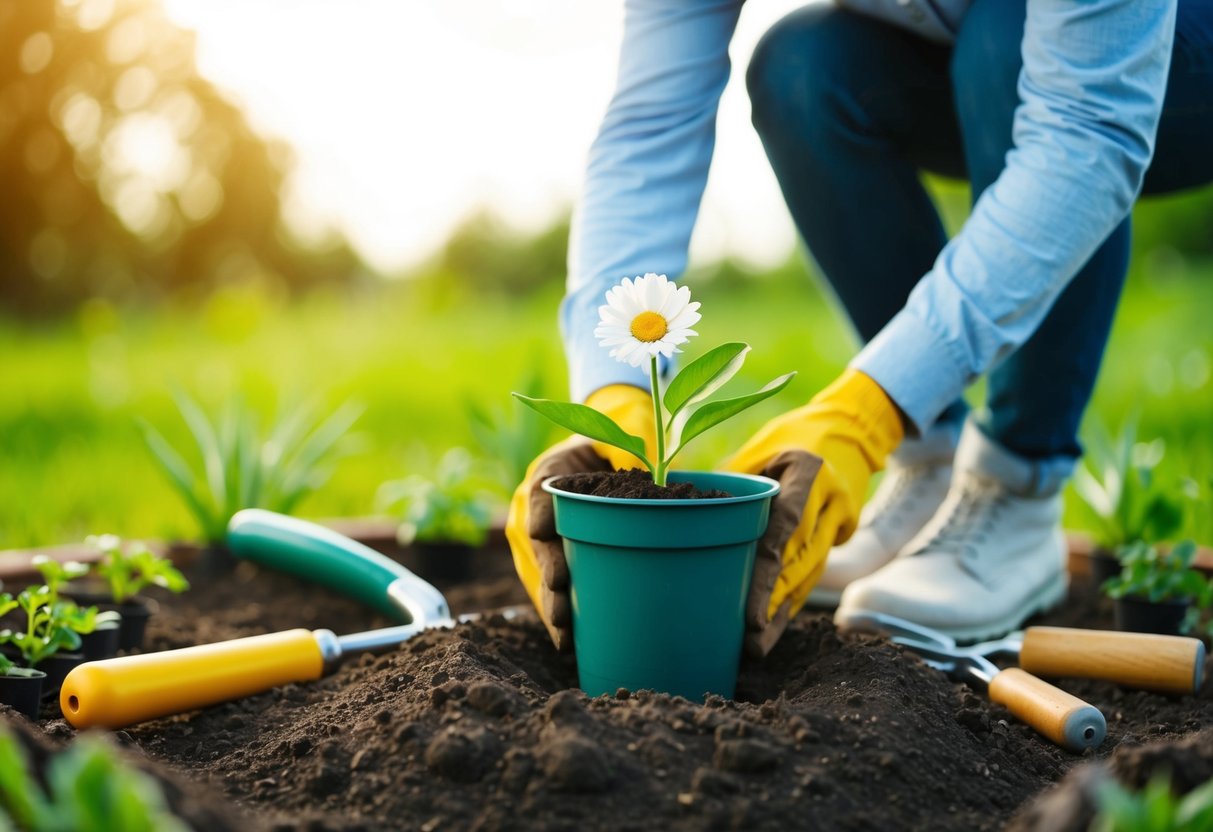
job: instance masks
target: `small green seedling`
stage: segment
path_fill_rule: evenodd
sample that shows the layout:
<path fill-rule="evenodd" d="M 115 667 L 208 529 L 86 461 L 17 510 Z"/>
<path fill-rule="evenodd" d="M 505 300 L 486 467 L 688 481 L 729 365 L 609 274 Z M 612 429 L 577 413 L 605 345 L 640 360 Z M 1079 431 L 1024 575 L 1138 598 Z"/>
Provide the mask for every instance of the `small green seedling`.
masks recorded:
<path fill-rule="evenodd" d="M 36 672 L 31 668 L 23 667 L 18 665 L 7 656 L 0 652 L 0 675 L 7 676 L 32 676 Z M 5 615 L 18 607 L 17 601 L 8 593 L 0 593 L 0 616 Z M 0 643 L 7 643 L 8 639 L 5 635 L 11 631 L 0 631 Z"/>
<path fill-rule="evenodd" d="M 1120 548 L 1117 553 L 1122 565 L 1122 573 L 1106 581 L 1103 588 L 1110 598 L 1139 597 L 1154 603 L 1177 600 L 1187 600 L 1191 605 L 1187 618 L 1181 628 L 1182 632 L 1190 632 L 1199 624 L 1204 612 L 1213 606 L 1213 585 L 1206 576 L 1192 566 L 1198 548 L 1193 540 L 1185 540 L 1165 551 L 1140 540 Z"/>
<path fill-rule="evenodd" d="M 181 593 L 189 588 L 189 582 L 179 570 L 167 559 L 156 554 L 141 543 L 124 544 L 120 539 L 112 535 L 102 535 L 89 539 L 103 554 L 95 570 L 106 580 L 114 603 L 120 604 L 135 596 L 146 587 L 154 585 L 164 588 L 174 593 Z"/>
<path fill-rule="evenodd" d="M 434 479 L 414 475 L 401 480 L 385 482 L 379 489 L 378 503 L 386 509 L 398 508 L 403 514 L 397 535 L 400 542 L 406 546 L 414 542 L 433 543 L 459 543 L 475 546 L 482 545 L 486 539 L 492 512 L 492 499 L 472 475 L 472 458 L 465 449 L 455 448 L 443 455 Z"/>
<path fill-rule="evenodd" d="M 77 650 L 81 643 L 80 631 L 92 631 L 97 609 L 91 608 L 91 616 L 85 611 L 76 610 L 70 613 L 64 609 L 63 604 L 53 606 L 49 603 L 51 594 L 45 585 L 28 587 L 20 592 L 15 601 L 6 594 L 0 598 L 0 610 L 7 612 L 17 607 L 25 613 L 25 628 L 17 631 L 7 629 L 0 632 L 0 643 L 10 643 L 20 651 L 25 665 L 31 669 L 57 652 Z"/>
<path fill-rule="evenodd" d="M 119 759 L 110 743 L 95 737 L 85 737 L 52 757 L 45 770 L 46 790 L 31 769 L 26 753 L 17 739 L 8 730 L 0 730 L 0 829 L 16 828 L 36 832 L 61 832 L 65 830 L 144 832 L 185 832 L 189 828 L 170 812 L 159 784 Z"/>
<path fill-rule="evenodd" d="M 1113 440 L 1103 428 L 1093 429 L 1086 461 L 1076 467 L 1072 481 L 1075 490 L 1096 526 L 1096 542 L 1104 551 L 1111 552 L 1136 541 L 1155 543 L 1170 539 L 1183 528 L 1186 502 L 1182 487 L 1173 488 L 1157 476 L 1165 453 L 1163 440 L 1139 441 L 1135 420 L 1129 419 L 1122 427 L 1120 434 Z"/>
<path fill-rule="evenodd" d="M 49 593 L 51 606 L 59 601 L 60 590 L 66 583 L 84 577 L 89 571 L 89 565 L 74 561 L 60 562 L 40 554 L 33 557 L 32 563 L 38 570 Z"/>
<path fill-rule="evenodd" d="M 1182 796 L 1176 796 L 1172 790 L 1169 775 L 1161 774 L 1153 776 L 1144 789 L 1133 793 L 1114 781 L 1102 783 L 1097 792 L 1099 810 L 1090 827 L 1091 832 L 1205 832 L 1213 828 L 1213 779 Z"/>
<path fill-rule="evenodd" d="M 656 432 L 656 458 L 648 458 L 644 438 L 629 434 L 609 417 L 586 405 L 538 399 L 514 392 L 515 398 L 557 424 L 587 438 L 615 446 L 636 456 L 649 470 L 656 485 L 666 486 L 669 467 L 682 448 L 694 437 L 780 392 L 796 376 L 794 372 L 782 375 L 752 394 L 714 401 L 706 400 L 735 376 L 741 368 L 751 347 L 744 343 L 727 343 L 708 351 L 671 378 L 662 395 L 659 356 L 670 358 L 695 332 L 688 328 L 700 321 L 699 304 L 691 302 L 688 288 L 676 286 L 663 275 L 647 274 L 632 281 L 627 278 L 607 292 L 595 336 L 616 360 L 637 368 L 647 363 Z"/>
<path fill-rule="evenodd" d="M 331 474 L 334 447 L 361 415 L 362 408 L 348 403 L 324 419 L 317 419 L 314 406 L 291 407 L 289 415 L 263 432 L 258 414 L 238 399 L 233 399 L 219 419 L 212 421 L 197 403 L 181 392 L 173 394 L 179 411 L 194 442 L 200 465 L 187 463 L 187 453 L 180 451 L 146 421 L 142 423 L 145 441 L 159 465 L 201 527 L 205 540 L 213 545 L 223 543 L 230 518 L 241 509 L 255 507 L 289 514 L 305 496 L 322 486 Z"/>

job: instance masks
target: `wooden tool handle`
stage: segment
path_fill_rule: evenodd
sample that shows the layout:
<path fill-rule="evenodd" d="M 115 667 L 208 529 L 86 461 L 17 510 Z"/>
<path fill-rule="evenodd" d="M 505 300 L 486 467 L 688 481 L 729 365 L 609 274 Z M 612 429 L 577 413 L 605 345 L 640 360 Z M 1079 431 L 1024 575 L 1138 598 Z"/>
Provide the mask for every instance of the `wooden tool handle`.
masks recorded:
<path fill-rule="evenodd" d="M 1005 706 L 1017 717 L 1060 746 L 1075 753 L 1100 745 L 1106 733 L 1106 721 L 1099 710 L 1080 699 L 1018 668 L 1009 668 L 997 674 L 989 684 L 989 695 L 992 700 Z"/>
<path fill-rule="evenodd" d="M 1042 676 L 1100 679 L 1131 687 L 1174 694 L 1191 694 L 1201 686 L 1206 649 L 1199 639 L 1173 636 L 1049 627 L 1032 627 L 1025 631 L 1018 663 L 1025 671 Z"/>
<path fill-rule="evenodd" d="M 321 678 L 324 667 L 322 651 L 311 630 L 300 629 L 180 649 L 84 663 L 69 672 L 60 691 L 60 705 L 65 718 L 78 729 L 97 726 L 115 729 L 165 715 L 180 713 L 267 690 L 278 685 Z"/>

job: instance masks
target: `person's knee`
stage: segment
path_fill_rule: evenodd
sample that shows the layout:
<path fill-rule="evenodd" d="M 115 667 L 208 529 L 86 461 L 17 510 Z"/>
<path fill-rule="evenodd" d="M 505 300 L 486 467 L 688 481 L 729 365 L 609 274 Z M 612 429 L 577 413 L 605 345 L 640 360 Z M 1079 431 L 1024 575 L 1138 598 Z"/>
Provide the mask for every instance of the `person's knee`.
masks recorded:
<path fill-rule="evenodd" d="M 754 51 L 746 72 L 746 82 L 752 106 L 753 122 L 761 133 L 801 114 L 815 116 L 823 112 L 823 104 L 830 84 L 838 81 L 838 62 L 847 59 L 840 35 L 846 24 L 845 16 L 829 4 L 814 4 L 790 13 L 772 26 L 763 36 Z"/>
<path fill-rule="evenodd" d="M 1018 104 L 1017 84 L 1022 64 L 1022 43 L 1026 13 L 1025 0 L 975 0 L 964 18 L 952 53 L 951 72 L 957 107 L 963 118 L 966 109 L 1013 108 Z"/>

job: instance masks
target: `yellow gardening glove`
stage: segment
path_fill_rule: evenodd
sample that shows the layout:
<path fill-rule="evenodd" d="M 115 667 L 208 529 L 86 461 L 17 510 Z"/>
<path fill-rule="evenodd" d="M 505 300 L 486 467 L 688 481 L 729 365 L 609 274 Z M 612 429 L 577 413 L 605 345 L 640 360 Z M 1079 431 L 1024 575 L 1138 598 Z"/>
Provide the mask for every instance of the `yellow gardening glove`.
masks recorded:
<path fill-rule="evenodd" d="M 868 375 L 849 369 L 808 404 L 770 421 L 723 466 L 726 470 L 770 476 L 781 483 L 781 490 L 772 504 L 769 526 L 759 545 L 747 607 L 746 652 L 765 657 L 782 634 L 790 617 L 798 612 L 823 571 L 830 548 L 848 539 L 855 530 L 871 475 L 882 468 L 889 453 L 900 443 L 904 434 L 900 413 L 886 393 Z"/>
<path fill-rule="evenodd" d="M 512 551 L 516 571 L 557 648 L 562 651 L 572 649 L 572 628 L 569 594 L 569 575 L 561 540 L 556 532 L 551 495 L 539 488 L 542 481 L 551 476 L 642 467 L 643 463 L 633 455 L 609 445 L 574 436 L 548 449 L 529 466 L 524 479 L 512 496 L 505 532 Z M 648 458 L 654 458 L 656 443 L 653 404 L 649 393 L 636 387 L 621 384 L 601 388 L 587 399 L 586 404 L 611 418 L 626 432 L 644 439 Z"/>

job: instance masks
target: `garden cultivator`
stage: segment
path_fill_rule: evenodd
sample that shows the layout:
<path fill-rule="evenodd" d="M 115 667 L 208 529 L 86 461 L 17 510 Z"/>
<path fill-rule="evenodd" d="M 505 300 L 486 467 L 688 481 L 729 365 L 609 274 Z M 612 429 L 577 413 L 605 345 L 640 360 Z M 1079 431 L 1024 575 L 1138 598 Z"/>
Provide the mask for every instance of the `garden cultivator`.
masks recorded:
<path fill-rule="evenodd" d="M 65 679 L 59 700 L 66 719 L 79 729 L 94 726 L 117 728 L 261 692 L 282 684 L 314 680 L 332 671 L 346 654 L 392 648 L 426 629 L 449 627 L 481 617 L 477 613 L 452 619 L 446 600 L 437 589 L 391 559 L 322 526 L 262 510 L 242 510 L 230 522 L 228 544 L 235 556 L 315 581 L 352 596 L 403 622 L 400 626 L 341 636 L 327 630 L 299 629 L 162 652 L 122 657 L 80 665 Z M 519 608 L 508 608 L 499 613 L 511 618 Z"/>

